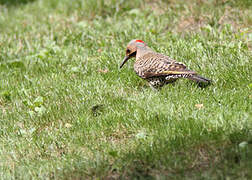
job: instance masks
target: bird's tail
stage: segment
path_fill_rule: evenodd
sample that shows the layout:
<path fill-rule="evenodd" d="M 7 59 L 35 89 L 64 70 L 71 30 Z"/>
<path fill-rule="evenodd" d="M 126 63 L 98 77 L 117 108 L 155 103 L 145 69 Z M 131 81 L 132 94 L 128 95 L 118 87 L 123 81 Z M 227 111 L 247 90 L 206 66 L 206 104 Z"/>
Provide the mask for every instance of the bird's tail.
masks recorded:
<path fill-rule="evenodd" d="M 188 77 L 187 78 L 194 81 L 198 83 L 203 83 L 210 84 L 211 82 L 212 81 L 199 75 L 196 74 Z"/>

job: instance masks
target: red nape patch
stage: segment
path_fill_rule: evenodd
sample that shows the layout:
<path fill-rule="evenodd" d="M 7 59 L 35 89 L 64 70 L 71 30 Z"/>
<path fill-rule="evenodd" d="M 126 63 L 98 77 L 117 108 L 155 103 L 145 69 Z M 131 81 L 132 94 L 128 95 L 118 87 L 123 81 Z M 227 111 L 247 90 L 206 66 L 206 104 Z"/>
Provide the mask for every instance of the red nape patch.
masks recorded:
<path fill-rule="evenodd" d="M 140 40 L 136 40 L 136 42 L 144 43 L 144 41 Z"/>

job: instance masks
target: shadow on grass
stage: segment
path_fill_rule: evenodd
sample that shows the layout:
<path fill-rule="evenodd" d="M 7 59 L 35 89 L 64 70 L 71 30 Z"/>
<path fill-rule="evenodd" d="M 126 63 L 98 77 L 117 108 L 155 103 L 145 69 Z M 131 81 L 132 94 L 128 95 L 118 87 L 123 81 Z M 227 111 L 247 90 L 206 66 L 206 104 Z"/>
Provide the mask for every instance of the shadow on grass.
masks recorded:
<path fill-rule="evenodd" d="M 15 6 L 16 6 L 29 3 L 32 2 L 36 1 L 34 0 L 0 0 L 0 5 Z"/>
<path fill-rule="evenodd" d="M 73 166 L 70 167 L 75 170 L 65 169 L 64 172 L 60 176 L 64 179 L 84 179 L 88 177 L 100 177 L 103 179 L 176 179 L 185 179 L 189 177 L 193 179 L 198 179 L 206 177 L 212 177 L 218 179 L 222 179 L 225 177 L 229 177 L 233 179 L 240 177 L 246 179 L 252 177 L 252 141 L 247 138 L 247 131 L 241 131 L 230 134 L 230 140 L 221 141 L 207 140 L 207 139 L 198 144 L 182 147 L 186 140 L 186 138 L 179 138 L 171 142 L 166 139 L 156 139 L 156 142 L 151 146 L 141 143 L 134 149 L 120 157 L 116 155 L 112 158 L 105 155 L 104 161 L 85 163 L 79 159 L 74 162 Z M 184 142 L 177 147 L 177 145 L 173 146 L 172 144 L 181 144 L 177 141 Z"/>

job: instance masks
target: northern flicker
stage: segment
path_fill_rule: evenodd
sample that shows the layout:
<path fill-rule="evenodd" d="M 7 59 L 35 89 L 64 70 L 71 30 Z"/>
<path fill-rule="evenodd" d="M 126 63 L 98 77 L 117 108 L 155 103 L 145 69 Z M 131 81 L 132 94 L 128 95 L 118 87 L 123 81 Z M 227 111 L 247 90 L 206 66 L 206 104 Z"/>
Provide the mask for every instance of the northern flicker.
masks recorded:
<path fill-rule="evenodd" d="M 138 76 L 148 81 L 150 85 L 155 88 L 161 87 L 166 84 L 174 82 L 180 78 L 187 78 L 196 82 L 199 83 L 209 84 L 210 80 L 200 76 L 195 72 L 190 70 L 182 63 L 174 60 L 165 55 L 155 52 L 149 47 L 147 45 L 144 41 L 134 39 L 129 42 L 126 49 L 126 55 L 121 63 L 120 68 L 122 68 L 125 63 L 131 58 L 135 57 L 136 59 L 134 66 L 134 70 Z"/>

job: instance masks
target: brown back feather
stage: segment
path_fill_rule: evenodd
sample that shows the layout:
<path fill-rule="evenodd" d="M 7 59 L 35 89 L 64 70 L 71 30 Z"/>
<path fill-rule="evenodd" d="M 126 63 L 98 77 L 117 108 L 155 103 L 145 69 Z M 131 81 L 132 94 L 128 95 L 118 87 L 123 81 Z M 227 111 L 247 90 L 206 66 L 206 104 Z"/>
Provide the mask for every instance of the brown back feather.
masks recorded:
<path fill-rule="evenodd" d="M 146 54 L 143 56 L 138 58 L 138 60 L 136 62 L 135 67 L 136 71 L 140 72 L 141 74 L 140 76 L 143 78 L 147 78 L 154 77 L 171 75 L 186 74 L 196 74 L 196 72 L 189 70 L 183 63 L 177 62 L 169 57 L 162 54 L 152 52 L 147 54 Z"/>

